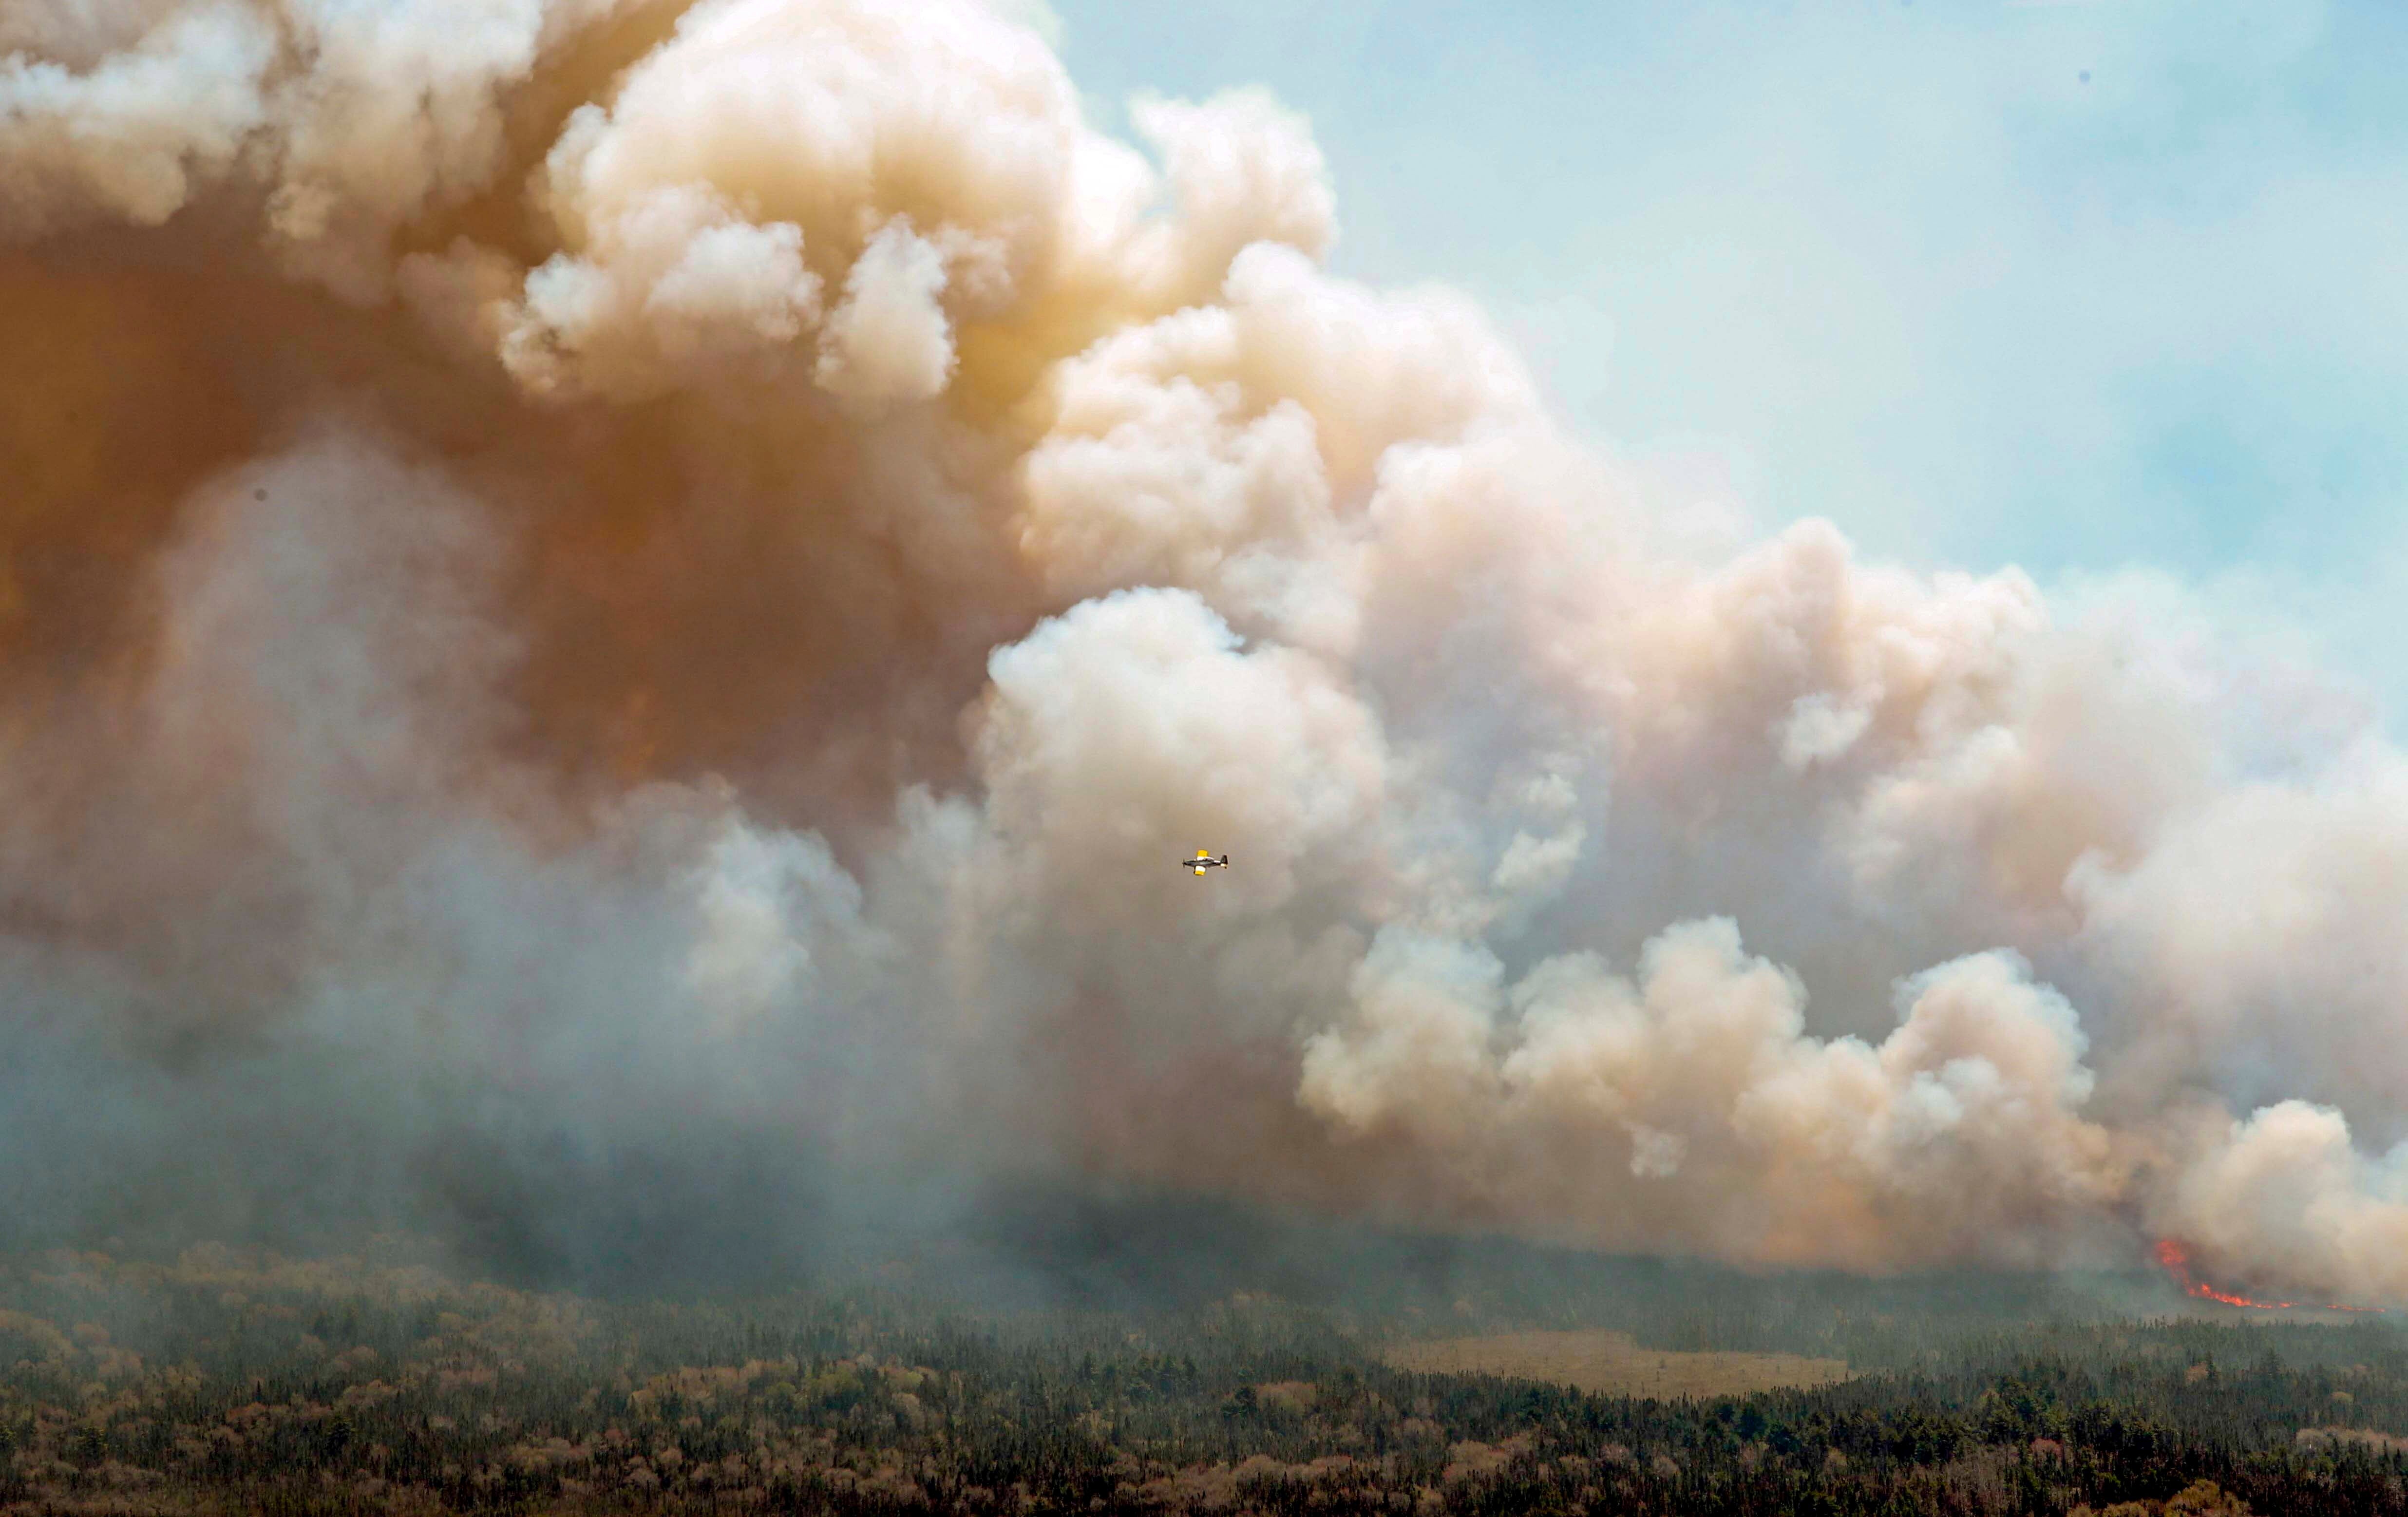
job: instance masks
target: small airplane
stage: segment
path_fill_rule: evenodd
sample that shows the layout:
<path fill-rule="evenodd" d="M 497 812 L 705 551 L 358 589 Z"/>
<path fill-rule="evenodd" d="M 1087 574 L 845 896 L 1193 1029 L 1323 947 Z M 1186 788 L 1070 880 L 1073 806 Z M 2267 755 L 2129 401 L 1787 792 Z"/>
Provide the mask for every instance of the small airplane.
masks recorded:
<path fill-rule="evenodd" d="M 1212 858 L 1207 851 L 1199 850 L 1193 859 L 1182 859 L 1180 863 L 1182 867 L 1191 869 L 1197 877 L 1202 877 L 1208 869 L 1229 867 L 1229 856 L 1225 853 L 1217 859 Z"/>

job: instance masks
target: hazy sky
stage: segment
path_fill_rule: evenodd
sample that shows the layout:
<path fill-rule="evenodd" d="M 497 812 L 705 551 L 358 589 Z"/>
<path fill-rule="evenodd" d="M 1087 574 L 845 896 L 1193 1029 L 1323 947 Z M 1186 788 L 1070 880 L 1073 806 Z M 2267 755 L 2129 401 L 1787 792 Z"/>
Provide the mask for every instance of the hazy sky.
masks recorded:
<path fill-rule="evenodd" d="M 2407 7 L 2275 0 L 1870 0 L 1866 3 L 1541 4 L 1527 0 L 1196 0 L 1181 6 L 1054 0 L 1063 54 L 1104 122 L 1136 91 L 1191 96 L 1257 82 L 1311 117 L 1340 192 L 1339 270 L 1384 284 L 1436 279 L 1472 291 L 1512 330 L 1582 427 L 1621 447 L 1717 465 L 1760 520 L 1828 514 L 1870 549 L 1923 564 L 2021 565 L 2052 585 L 2144 567 L 2202 584 L 2237 622 L 2306 623 L 2316 645 L 2298 651 L 2384 687 L 2395 724 L 2403 705 L 2396 595 L 2408 588 L 2408 239 Z"/>

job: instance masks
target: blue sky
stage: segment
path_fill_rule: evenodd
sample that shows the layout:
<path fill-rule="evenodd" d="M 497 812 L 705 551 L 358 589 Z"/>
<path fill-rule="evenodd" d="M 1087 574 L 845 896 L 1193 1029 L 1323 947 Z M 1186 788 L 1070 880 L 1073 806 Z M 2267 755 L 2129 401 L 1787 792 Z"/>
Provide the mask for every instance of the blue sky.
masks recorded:
<path fill-rule="evenodd" d="M 2281 0 L 1821 0 L 1817 3 L 1541 4 L 1529 0 L 1051 1 L 1063 55 L 1099 120 L 1119 129 L 1123 101 L 1140 90 L 1192 96 L 1259 83 L 1311 118 L 1340 191 L 1339 271 L 1385 285 L 1438 279 L 1476 293 L 1522 345 L 1578 426 L 1684 479 L 1725 479 L 1761 522 L 1827 514 L 1871 551 L 1922 565 L 2021 565 L 2057 588 L 2144 568 L 2191 584 L 2230 624 L 2354 674 L 2404 709 L 2408 529 L 2408 5 Z"/>

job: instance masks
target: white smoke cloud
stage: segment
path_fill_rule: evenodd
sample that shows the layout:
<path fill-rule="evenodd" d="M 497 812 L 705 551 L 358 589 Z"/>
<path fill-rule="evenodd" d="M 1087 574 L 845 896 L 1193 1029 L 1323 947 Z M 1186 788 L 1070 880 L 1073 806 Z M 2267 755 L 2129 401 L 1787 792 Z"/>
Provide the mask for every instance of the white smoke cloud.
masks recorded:
<path fill-rule="evenodd" d="M 815 371 L 820 385 L 871 416 L 896 404 L 930 400 L 941 393 L 953 368 L 954 356 L 947 317 L 938 301 L 948 282 L 943 259 L 933 245 L 914 234 L 900 217 L 873 236 L 847 276 L 844 299 L 830 317 Z"/>
<path fill-rule="evenodd" d="M 525 277 L 523 301 L 507 307 L 499 355 L 513 375 L 538 395 L 591 391 L 623 400 L 664 393 L 681 379 L 751 356 L 774 358 L 819 318 L 820 280 L 803 265 L 801 230 L 789 222 L 761 226 L 740 220 L 716 195 L 688 188 L 658 191 L 595 231 L 594 245 L 584 257 L 556 256 Z"/>
<path fill-rule="evenodd" d="M 1178 210 L 1178 221 L 1144 245 L 1144 271 L 1177 298 L 1204 294 L 1216 285 L 1240 251 L 1257 243 L 1289 246 L 1318 260 L 1336 238 L 1335 206 L 1323 160 L 1304 121 L 1259 91 L 1236 92 L 1199 105 L 1156 99 L 1139 100 L 1131 110 L 1135 126 L 1162 158 Z"/>
<path fill-rule="evenodd" d="M 1531 1232 L 1634 1247 L 1667 1244 L 1756 1260 L 1885 1267 L 1959 1255 L 1987 1232 L 2001 1257 L 2040 1258 L 2118 1192 L 2114 1137 L 2079 1115 L 2091 1088 L 2075 1016 L 2060 996 L 2030 983 L 2010 955 L 1982 955 L 1943 966 L 1900 987 L 1900 1025 L 1879 1047 L 1803 1034 L 1804 992 L 1794 976 L 1742 953 L 1733 923 L 1719 920 L 1674 926 L 1647 946 L 1638 984 L 1612 976 L 1591 955 L 1547 961 L 1505 992 L 1497 962 L 1450 943 L 1373 953 L 1356 985 L 1354 1017 L 1313 1040 L 1304 1063 L 1303 1099 L 1359 1133 L 1399 1123 L 1478 1174 L 1502 1219 Z"/>
<path fill-rule="evenodd" d="M 228 171 L 245 137 L 266 118 L 260 84 L 276 48 L 276 37 L 252 10 L 231 5 L 173 11 L 125 50 L 108 53 L 84 71 L 18 50 L 0 61 L 0 184 L 7 188 L 0 234 L 37 232 L 60 218 L 115 217 L 141 225 L 161 224 L 187 204 L 194 180 L 219 178 Z"/>
<path fill-rule="evenodd" d="M 420 0 L 379 9 L 136 7 L 32 32 L 0 74 L 0 181 L 38 265 L 0 265 L 0 337 L 54 359 L 0 379 L 0 439 L 42 461 L 0 535 L 0 983 L 7 997 L 0 1136 L 59 1160 L 11 1181 L 15 1214 L 72 1224 L 142 1212 L 168 1155 L 215 1154 L 223 1183 L 179 1201 L 236 1226 L 343 1205 L 465 1228 L 496 1212 L 567 1249 L 594 1178 L 685 1164 L 732 1179 L 748 1219 L 838 1173 L 1096 1175 L 1609 1246 L 1877 1270 L 1967 1259 L 2043 1266 L 2176 1232 L 2215 1267 L 2349 1296 L 2408 1296 L 2400 1161 L 2360 1151 L 2401 1130 L 2402 757 L 2355 728 L 2271 768 L 2233 715 L 2248 702 L 2178 618 L 2052 607 L 2022 574 L 1921 576 L 1859 560 L 1832 527 L 1807 522 L 1719 555 L 1559 431 L 1524 368 L 1475 308 L 1439 291 L 1387 295 L 1328 276 L 1335 202 L 1305 124 L 1257 94 L 1137 112 L 1161 169 L 1084 125 L 1070 83 L 1035 34 L 970 4 L 710 0 L 678 17 Z M 277 1134 L 316 1122 L 343 1160 L 313 1189 Z M 156 253 L 66 271 L 96 227 Z M 1234 862 L 1201 880 L 1172 866 L 1199 846 Z"/>

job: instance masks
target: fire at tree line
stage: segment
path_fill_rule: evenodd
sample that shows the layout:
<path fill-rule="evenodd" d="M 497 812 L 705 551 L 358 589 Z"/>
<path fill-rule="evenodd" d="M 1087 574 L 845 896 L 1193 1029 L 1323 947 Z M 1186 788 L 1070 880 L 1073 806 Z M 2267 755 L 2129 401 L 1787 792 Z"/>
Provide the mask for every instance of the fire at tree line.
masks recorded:
<path fill-rule="evenodd" d="M 828 1276 L 811 1290 L 657 1298 L 585 1296 L 467 1281 L 391 1256 L 308 1261 L 207 1248 L 147 1261 L 84 1252 L 15 1255 L 0 1267 L 0 1510 L 46 1511 L 971 1512 L 1617 1513 L 2408 1513 L 2408 1342 L 2386 1318 L 2323 1323 L 2179 1318 L 2169 1283 L 2121 1277 L 1751 1278 L 1719 1270 L 1477 1244 L 1429 1257 L 1268 1268 L 1269 1294 L 1189 1278 L 1165 1296 L 1129 1290 L 1140 1266 L 1037 1273 L 1013 1282 L 911 1267 Z M 1398 1368 L 1404 1343 L 1535 1328 L 1619 1330 L 1663 1355 L 1710 1349 L 1845 1360 L 1840 1383 L 1733 1395 L 1600 1395 L 1530 1380 Z"/>

